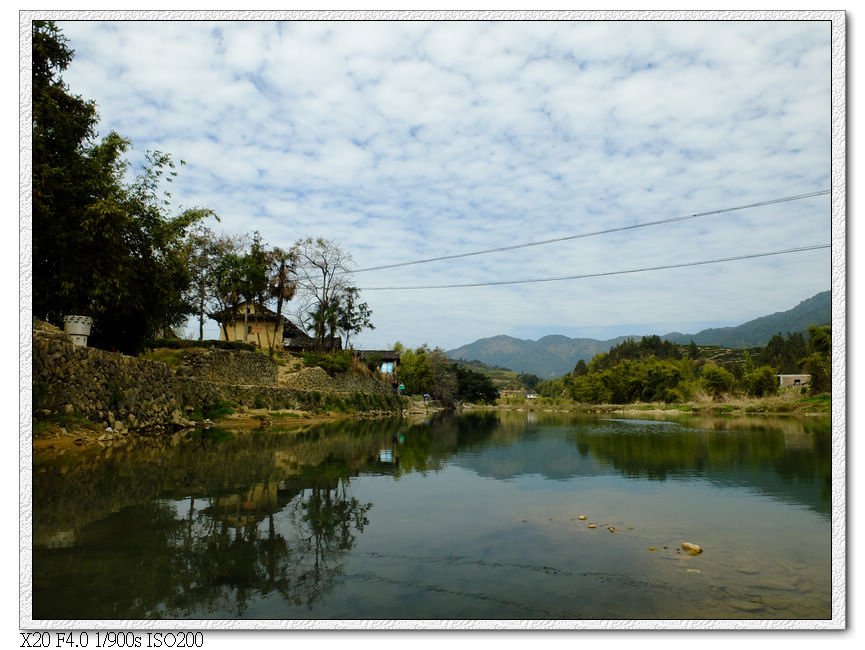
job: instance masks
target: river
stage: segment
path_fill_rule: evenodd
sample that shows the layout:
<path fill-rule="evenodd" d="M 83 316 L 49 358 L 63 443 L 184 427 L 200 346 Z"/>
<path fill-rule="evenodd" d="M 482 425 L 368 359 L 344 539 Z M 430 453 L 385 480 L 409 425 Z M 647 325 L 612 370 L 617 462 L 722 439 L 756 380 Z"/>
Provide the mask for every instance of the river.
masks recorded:
<path fill-rule="evenodd" d="M 35 459 L 33 479 L 33 619 L 272 619 L 654 620 L 831 619 L 831 433 L 828 419 L 688 418 L 661 420 L 495 411 L 434 417 L 414 424 L 403 420 L 348 420 L 303 429 L 279 424 L 253 432 L 212 429 L 166 439 L 147 439 L 85 455 Z M 681 544 L 697 544 L 703 551 L 693 556 Z"/>

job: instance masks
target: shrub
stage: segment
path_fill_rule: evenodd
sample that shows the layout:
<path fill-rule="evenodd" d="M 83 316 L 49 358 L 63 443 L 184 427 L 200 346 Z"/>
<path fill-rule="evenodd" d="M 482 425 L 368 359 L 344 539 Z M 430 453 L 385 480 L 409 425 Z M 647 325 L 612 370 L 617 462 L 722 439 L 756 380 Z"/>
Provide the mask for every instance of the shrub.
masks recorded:
<path fill-rule="evenodd" d="M 311 352 L 305 353 L 303 357 L 304 363 L 307 367 L 313 367 L 317 366 L 322 368 L 331 376 L 346 371 L 351 367 L 352 361 L 351 353 L 347 350 L 321 353 L 317 352 Z"/>
<path fill-rule="evenodd" d="M 703 368 L 702 377 L 703 385 L 707 392 L 714 398 L 720 397 L 722 394 L 732 392 L 734 381 L 734 376 L 727 370 L 719 366 L 712 364 L 708 364 Z"/>

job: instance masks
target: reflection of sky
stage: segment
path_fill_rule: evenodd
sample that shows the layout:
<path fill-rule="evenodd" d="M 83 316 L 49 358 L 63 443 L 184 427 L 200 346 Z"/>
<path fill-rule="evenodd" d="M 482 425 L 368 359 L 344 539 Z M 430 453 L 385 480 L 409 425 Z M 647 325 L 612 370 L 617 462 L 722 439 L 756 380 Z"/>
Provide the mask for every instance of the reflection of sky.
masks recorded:
<path fill-rule="evenodd" d="M 371 615 L 391 609 L 398 600 L 397 611 L 452 617 L 513 615 L 517 617 L 572 616 L 628 617 L 640 612 L 670 617 L 672 607 L 687 616 L 689 604 L 704 608 L 721 589 L 728 599 L 739 590 L 747 597 L 743 574 L 759 566 L 761 580 L 783 581 L 782 574 L 795 575 L 812 589 L 829 590 L 829 523 L 806 509 L 785 504 L 743 488 L 722 488 L 705 481 L 637 481 L 610 474 L 551 480 L 537 473 L 494 479 L 457 464 L 448 464 L 439 474 L 404 474 L 395 485 L 391 478 L 366 476 L 352 480 L 352 491 L 360 500 L 373 502 L 369 525 L 346 560 L 346 583 L 329 597 L 327 605 L 350 617 L 370 582 L 377 587 L 375 594 L 359 607 Z M 701 544 L 707 551 L 696 559 L 675 552 L 683 540 Z M 771 567 L 766 565 L 767 549 L 771 549 Z M 618 532 L 610 534 L 605 527 L 614 526 Z M 784 592 L 784 598 L 802 598 Z"/>

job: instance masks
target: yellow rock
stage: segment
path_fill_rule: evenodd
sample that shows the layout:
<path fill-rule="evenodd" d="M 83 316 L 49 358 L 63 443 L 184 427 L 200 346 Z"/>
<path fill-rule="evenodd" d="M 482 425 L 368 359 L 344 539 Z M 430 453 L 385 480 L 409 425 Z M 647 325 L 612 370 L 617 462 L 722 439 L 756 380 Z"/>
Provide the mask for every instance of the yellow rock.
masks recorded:
<path fill-rule="evenodd" d="M 702 548 L 698 545 L 687 542 L 681 544 L 682 549 L 686 551 L 689 555 L 697 555 L 703 552 Z"/>
<path fill-rule="evenodd" d="M 657 550 L 657 548 L 655 547 L 648 547 L 648 550 L 651 552 L 656 552 Z"/>
<path fill-rule="evenodd" d="M 594 523 L 589 523 L 587 527 L 591 529 L 592 529 L 596 528 L 596 524 Z"/>
<path fill-rule="evenodd" d="M 585 515 L 580 515 L 579 514 L 578 519 L 582 521 L 587 519 L 587 516 Z"/>

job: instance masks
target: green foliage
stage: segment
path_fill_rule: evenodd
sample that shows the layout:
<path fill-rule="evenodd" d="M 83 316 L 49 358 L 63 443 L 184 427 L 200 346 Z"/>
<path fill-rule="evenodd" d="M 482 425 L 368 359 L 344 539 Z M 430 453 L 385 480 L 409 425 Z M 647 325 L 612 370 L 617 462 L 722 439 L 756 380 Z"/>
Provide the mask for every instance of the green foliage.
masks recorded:
<path fill-rule="evenodd" d="M 538 376 L 530 373 L 520 373 L 517 378 L 521 385 L 530 390 L 534 390 L 542 380 Z"/>
<path fill-rule="evenodd" d="M 397 373 L 398 380 L 406 386 L 406 395 L 422 395 L 427 393 L 446 406 L 453 406 L 459 398 L 458 366 L 449 359 L 441 348 L 430 349 L 426 344 L 414 350 L 408 349 L 401 352 L 400 363 Z M 487 394 L 486 381 L 481 379 L 482 374 L 472 372 L 471 378 L 466 374 L 466 391 L 474 395 L 478 390 L 482 394 Z M 490 381 L 489 385 L 495 390 Z"/>
<path fill-rule="evenodd" d="M 661 338 L 656 335 L 644 337 L 638 341 L 628 339 L 610 349 L 609 352 L 596 355 L 590 363 L 589 369 L 597 371 L 611 368 L 620 362 L 626 360 L 638 360 L 653 357 L 657 359 L 681 359 L 682 355 L 679 346 Z"/>
<path fill-rule="evenodd" d="M 772 337 L 759 356 L 760 363 L 775 368 L 782 374 L 796 374 L 800 372 L 802 359 L 807 355 L 807 345 L 801 332 L 787 333 L 786 339 L 779 333 Z"/>
<path fill-rule="evenodd" d="M 383 360 L 382 355 L 378 353 L 373 353 L 364 358 L 363 362 L 371 372 L 378 372 L 381 367 Z"/>
<path fill-rule="evenodd" d="M 457 386 L 456 396 L 458 400 L 473 403 L 485 403 L 494 404 L 500 394 L 489 378 L 485 375 L 473 371 L 469 369 L 454 365 L 453 367 L 456 374 Z"/>
<path fill-rule="evenodd" d="M 351 361 L 352 357 L 350 351 L 346 350 L 338 350 L 340 351 L 322 352 L 308 352 L 303 355 L 304 364 L 308 367 L 318 366 L 325 370 L 328 374 L 332 376 L 339 373 L 346 372 L 351 366 Z"/>
<path fill-rule="evenodd" d="M 681 390 L 677 391 L 687 376 L 687 370 L 680 362 L 660 360 L 651 356 L 637 360 L 625 359 L 613 366 L 600 370 L 591 371 L 586 375 L 574 377 L 570 389 L 572 395 L 580 401 L 621 404 L 639 401 L 648 402 L 665 401 L 673 401 L 683 394 Z"/>
<path fill-rule="evenodd" d="M 815 395 L 831 392 L 831 357 L 832 353 L 831 326 L 810 326 L 809 331 L 809 339 L 807 347 L 808 355 L 801 361 L 806 372 L 811 374 L 810 394 Z"/>
<path fill-rule="evenodd" d="M 33 21 L 33 43 L 33 315 L 61 326 L 63 315 L 82 314 L 95 318 L 89 344 L 133 353 L 140 351 L 145 340 L 183 321 L 192 310 L 186 296 L 192 277 L 186 262 L 183 243 L 189 227 L 214 213 L 204 208 L 191 208 L 174 217 L 169 214 L 170 192 L 161 192 L 162 184 L 172 182 L 177 173 L 169 155 L 157 151 L 147 152 L 145 165 L 131 183 L 127 181 L 128 164 L 123 157 L 131 143 L 112 131 L 99 142 L 94 142 L 97 116 L 94 104 L 70 93 L 60 76 L 72 60 L 73 53 L 59 29 L 51 22 Z"/>
<path fill-rule="evenodd" d="M 724 394 L 730 393 L 734 390 L 735 378 L 732 373 L 725 369 L 714 364 L 706 364 L 702 370 L 702 384 L 707 393 L 714 398 L 718 398 Z"/>
<path fill-rule="evenodd" d="M 743 381 L 746 393 L 750 396 L 755 397 L 761 397 L 778 394 L 778 379 L 775 369 L 765 365 L 754 369 L 746 373 Z"/>

